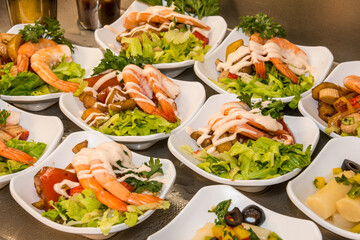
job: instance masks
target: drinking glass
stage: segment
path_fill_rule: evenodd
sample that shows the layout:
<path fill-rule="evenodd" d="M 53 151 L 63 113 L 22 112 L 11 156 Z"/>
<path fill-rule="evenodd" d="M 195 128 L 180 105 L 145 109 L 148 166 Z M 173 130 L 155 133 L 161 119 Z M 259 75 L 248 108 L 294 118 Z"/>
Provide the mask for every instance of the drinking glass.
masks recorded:
<path fill-rule="evenodd" d="M 36 21 L 42 22 L 46 17 L 56 19 L 57 15 L 57 0 L 7 0 L 7 6 L 11 25 L 22 23 L 32 23 Z"/>
<path fill-rule="evenodd" d="M 120 17 L 120 8 L 121 0 L 77 0 L 77 4 L 79 20 L 80 25 L 85 29 L 94 30 L 108 24 L 110 24 L 116 20 Z"/>

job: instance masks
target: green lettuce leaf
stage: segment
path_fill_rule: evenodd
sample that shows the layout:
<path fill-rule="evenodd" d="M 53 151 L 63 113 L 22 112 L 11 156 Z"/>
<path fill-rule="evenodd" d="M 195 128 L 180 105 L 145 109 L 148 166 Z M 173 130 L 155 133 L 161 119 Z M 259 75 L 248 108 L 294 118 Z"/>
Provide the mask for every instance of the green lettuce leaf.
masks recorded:
<path fill-rule="evenodd" d="M 62 59 L 62 60 L 56 67 L 52 68 L 52 70 L 58 78 L 64 80 L 68 80 L 74 78 L 82 78 L 85 74 L 85 69 L 81 68 L 81 65 L 74 62 L 65 62 L 65 58 Z"/>
<path fill-rule="evenodd" d="M 38 75 L 31 72 L 25 71 L 18 73 L 17 76 L 13 76 L 10 74 L 10 70 L 14 63 L 7 63 L 4 68 L 0 70 L 3 74 L 0 80 L 0 94 L 4 95 L 19 96 L 28 96 L 37 88 L 41 86 L 46 84 Z"/>
<path fill-rule="evenodd" d="M 41 156 L 45 149 L 47 145 L 45 143 L 30 141 L 26 141 L 15 139 L 11 139 L 5 144 L 9 147 L 15 148 L 24 152 L 36 158 L 37 159 Z"/>
<path fill-rule="evenodd" d="M 224 178 L 236 180 L 265 179 L 274 178 L 292 171 L 298 168 L 302 168 L 310 164 L 311 146 L 308 146 L 304 152 L 302 144 L 284 145 L 284 144 L 268 138 L 262 137 L 255 141 L 253 140 L 249 140 L 245 143 L 236 142 L 229 151 L 220 154 L 216 156 L 209 155 L 205 151 L 201 151 L 201 157 L 203 162 L 196 165 L 200 168 L 208 172 Z M 192 153 L 193 156 L 198 159 L 199 157 L 199 153 Z M 187 152 L 189 152 L 188 147 L 181 147 Z"/>
<path fill-rule="evenodd" d="M 160 116 L 156 115 L 152 115 L 142 112 L 136 108 L 133 110 L 128 110 L 114 115 L 106 122 L 98 128 L 95 129 L 105 134 L 121 136 L 128 136 L 126 135 L 135 136 L 141 136 L 153 134 L 158 133 L 169 133 L 180 124 L 179 120 L 175 123 L 171 123 L 166 120 Z"/>

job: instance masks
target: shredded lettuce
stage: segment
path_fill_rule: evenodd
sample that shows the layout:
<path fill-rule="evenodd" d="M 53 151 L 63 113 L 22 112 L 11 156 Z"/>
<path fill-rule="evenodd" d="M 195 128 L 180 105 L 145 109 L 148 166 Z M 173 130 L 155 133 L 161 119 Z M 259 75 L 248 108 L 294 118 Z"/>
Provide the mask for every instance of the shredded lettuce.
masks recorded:
<path fill-rule="evenodd" d="M 291 96 L 295 96 L 293 100 L 290 104 L 291 108 L 296 108 L 297 104 L 300 99 L 300 94 L 309 90 L 313 86 L 314 82 L 314 77 L 310 74 L 309 76 L 301 75 L 299 77 L 299 84 L 295 84 L 288 78 L 276 69 L 272 63 L 268 62 L 266 64 L 267 76 L 268 78 L 264 80 L 254 75 L 250 81 L 245 77 L 239 77 L 236 79 L 225 78 L 218 81 L 213 80 L 214 83 L 223 89 L 229 92 L 239 95 L 243 93 L 253 94 L 252 98 L 265 98 L 263 97 L 278 98 Z"/>
<path fill-rule="evenodd" d="M 11 139 L 5 144 L 9 147 L 11 147 L 22 151 L 36 158 L 37 159 L 41 156 L 44 151 L 46 147 L 46 143 L 37 142 L 39 143 L 33 142 L 29 142 L 21 140 L 15 139 Z M 28 165 L 17 161 L 6 159 L 2 157 L 0 160 L 0 175 L 4 175 L 21 171 L 22 170 L 23 170 L 30 166 Z"/>
<path fill-rule="evenodd" d="M 310 164 L 311 158 L 311 146 L 308 146 L 303 153 L 303 144 L 284 145 L 284 144 L 268 138 L 262 137 L 257 140 L 249 140 L 245 143 L 235 143 L 230 150 L 215 156 L 207 154 L 205 150 L 200 151 L 195 153 L 191 153 L 195 158 L 202 161 L 197 166 L 203 170 L 221 177 L 234 180 L 265 179 L 274 178 L 292 171 L 298 168 L 302 168 Z M 180 148 L 189 154 L 189 147 Z"/>
<path fill-rule="evenodd" d="M 123 223 L 127 224 L 130 228 L 137 223 L 139 215 L 143 215 L 144 211 L 151 209 L 167 209 L 171 205 L 166 201 L 160 206 L 150 204 L 139 206 L 128 205 L 128 212 L 120 212 L 117 210 L 113 210 L 107 207 L 97 200 L 95 193 L 92 189 L 85 189 L 80 193 L 76 194 L 67 199 L 62 196 L 55 202 L 51 201 L 48 203 L 54 208 L 46 212 L 42 212 L 42 216 L 46 217 L 52 220 L 68 226 L 81 227 L 98 227 L 104 235 L 108 235 L 112 226 Z"/>
<path fill-rule="evenodd" d="M 202 47 L 203 41 L 195 37 L 196 36 L 189 31 L 170 30 L 161 34 L 160 38 L 155 34 L 150 32 L 147 34 L 143 33 L 141 43 L 139 38 L 129 38 L 123 37 L 121 41 L 122 44 L 126 43 L 129 44 L 126 53 L 128 57 L 141 56 L 149 60 L 149 63 L 155 64 L 156 63 L 165 63 L 178 62 L 192 59 L 199 61 L 203 61 L 206 53 L 211 47 L 208 45 Z"/>
<path fill-rule="evenodd" d="M 141 111 L 136 108 L 133 110 L 129 110 L 115 114 L 106 122 L 98 128 L 95 129 L 105 134 L 120 136 L 141 136 L 153 134 L 158 133 L 169 133 L 180 124 L 179 120 L 174 123 L 169 122 L 160 116 L 148 114 Z"/>

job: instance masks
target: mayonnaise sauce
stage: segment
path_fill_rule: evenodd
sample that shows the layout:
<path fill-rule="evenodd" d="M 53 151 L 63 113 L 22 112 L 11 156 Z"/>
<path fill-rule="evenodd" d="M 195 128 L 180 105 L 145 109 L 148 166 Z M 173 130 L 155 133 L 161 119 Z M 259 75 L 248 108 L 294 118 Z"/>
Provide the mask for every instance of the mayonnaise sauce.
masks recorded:
<path fill-rule="evenodd" d="M 55 183 L 53 187 L 54 191 L 60 195 L 65 196 L 67 198 L 71 197 L 67 194 L 67 191 L 62 187 L 65 185 L 69 187 L 70 189 L 76 187 L 80 185 L 79 182 L 75 182 L 67 179 L 63 179 L 60 183 Z"/>

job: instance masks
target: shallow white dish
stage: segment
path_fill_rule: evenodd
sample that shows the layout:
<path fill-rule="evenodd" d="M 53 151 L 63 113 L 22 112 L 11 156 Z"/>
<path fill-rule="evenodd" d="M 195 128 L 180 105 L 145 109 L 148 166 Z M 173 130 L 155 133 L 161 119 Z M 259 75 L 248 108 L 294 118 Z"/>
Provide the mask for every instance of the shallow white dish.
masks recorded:
<path fill-rule="evenodd" d="M 244 34 L 241 30 L 234 29 L 226 38 L 214 52 L 213 52 L 206 58 L 204 62 L 196 62 L 194 66 L 194 70 L 197 76 L 209 86 L 217 92 L 220 93 L 228 93 L 227 91 L 218 86 L 213 82 L 210 79 L 218 81 L 217 80 L 220 74 L 216 69 L 215 63 L 216 59 L 224 60 L 225 56 L 226 48 L 233 42 L 240 39 L 244 39 L 244 45 L 248 45 L 249 41 L 249 37 Z M 325 78 L 331 67 L 333 62 L 333 56 L 329 49 L 325 47 L 319 46 L 315 47 L 303 46 L 298 46 L 308 55 L 309 59 L 310 65 L 315 68 L 314 77 L 315 81 L 313 86 L 315 86 L 322 82 Z M 285 103 L 290 102 L 294 96 L 287 97 L 277 98 Z M 311 92 L 311 89 L 301 94 L 301 96 L 305 96 Z M 254 98 L 254 101 L 259 100 Z"/>
<path fill-rule="evenodd" d="M 334 168 L 341 167 L 342 163 L 345 158 L 360 163 L 359 157 L 360 153 L 359 144 L 360 146 L 360 139 L 356 137 L 347 137 L 345 138 L 335 138 L 330 140 L 312 162 L 310 166 L 306 169 L 297 177 L 289 182 L 287 186 L 287 193 L 292 202 L 305 214 L 314 221 L 330 231 L 331 231 L 343 237 L 351 239 L 360 239 L 359 234 L 344 230 L 328 222 L 320 217 L 309 208 L 306 204 L 306 198 L 318 191 L 313 184 L 315 177 L 324 177 L 327 182 L 332 175 L 332 169 Z"/>
<path fill-rule="evenodd" d="M 216 49 L 223 39 L 226 33 L 227 25 L 223 17 L 219 16 L 210 16 L 202 19 L 202 21 L 209 25 L 211 27 L 211 31 L 209 37 L 209 44 L 211 47 L 206 55 L 207 56 Z M 105 28 L 96 29 L 94 34 L 96 42 L 104 49 L 109 49 L 117 54 L 121 48 L 121 44 L 116 41 L 117 34 Z M 191 67 L 196 62 L 193 60 L 187 60 L 187 61 L 168 63 L 155 64 L 153 66 L 163 71 L 162 72 L 166 75 L 170 77 L 174 77 L 178 75 L 182 72 L 187 68 Z M 150 5 L 136 1 L 134 1 L 120 18 L 110 25 L 112 27 L 122 33 L 125 29 L 123 26 L 123 17 L 129 12 L 136 10 L 142 11 L 147 9 Z"/>
<path fill-rule="evenodd" d="M 40 111 L 45 109 L 49 107 L 58 102 L 59 98 L 63 93 L 55 93 L 51 94 L 36 96 L 16 96 L 0 95 L 1 99 L 14 104 L 19 107 L 31 111 Z M 84 77 L 88 77 L 91 75 L 93 68 L 97 66 L 101 62 L 99 61 L 103 58 L 103 54 L 101 50 L 97 48 L 93 48 L 85 47 L 75 45 L 75 51 L 73 55 L 73 61 L 81 65 L 81 66 L 86 72 Z M 21 28 L 22 30 L 26 24 L 17 24 L 12 27 L 8 32 L 9 33 L 17 34 Z"/>
<path fill-rule="evenodd" d="M 204 187 L 198 191 L 182 211 L 167 225 L 159 231 L 148 237 L 148 240 L 165 240 L 170 239 L 174 240 L 191 239 L 195 236 L 196 231 L 204 226 L 208 222 L 213 222 L 216 218 L 215 213 L 210 213 L 207 211 L 222 201 L 232 199 L 229 211 L 235 207 L 242 209 L 249 205 L 254 204 L 258 206 L 264 211 L 266 218 L 265 222 L 261 226 L 277 233 L 282 239 L 301 240 L 305 239 L 310 240 L 319 240 L 323 238 L 316 224 L 310 221 L 286 216 L 272 211 L 256 203 L 232 187 L 224 185 L 214 185 L 210 186 Z"/>
<path fill-rule="evenodd" d="M 132 149 L 140 150 L 148 148 L 160 140 L 163 139 L 185 127 L 201 107 L 205 100 L 205 90 L 201 83 L 175 80 L 172 80 L 181 87 L 181 93 L 175 100 L 179 114 L 181 124 L 169 134 L 160 133 L 144 136 L 122 136 L 106 135 L 115 141 L 123 143 Z M 72 121 L 77 125 L 84 130 L 96 131 L 89 126 L 86 122 L 81 119 L 82 114 L 85 109 L 78 97 L 74 97 L 73 94 L 67 93 L 60 97 L 59 105 L 62 112 Z"/>
<path fill-rule="evenodd" d="M 341 63 L 334 68 L 334 69 L 324 81 L 329 82 L 339 85 L 344 86 L 343 81 L 344 78 L 350 75 L 360 75 L 360 61 L 353 61 Z M 325 133 L 325 128 L 329 125 L 318 116 L 318 101 L 312 98 L 311 94 L 300 100 L 298 106 L 299 110 L 303 115 L 308 117 L 312 119 L 317 125 L 320 129 L 322 131 Z M 333 137 L 342 137 L 338 134 L 333 132 L 328 136 Z"/>
<path fill-rule="evenodd" d="M 195 159 L 191 155 L 180 150 L 180 146 L 185 145 L 190 145 L 194 151 L 200 148 L 196 145 L 196 141 L 194 141 L 186 131 L 186 127 L 182 129 L 169 137 L 168 146 L 172 154 L 187 166 L 197 173 L 206 178 L 217 183 L 225 184 L 234 186 L 244 191 L 255 192 L 260 191 L 269 186 L 283 182 L 290 179 L 295 176 L 300 172 L 300 168 L 276 178 L 261 180 L 232 180 L 220 177 L 200 169 L 197 164 L 201 162 Z M 303 144 L 305 150 L 307 146 L 311 144 L 311 150 L 314 151 L 319 139 L 319 131 L 316 125 L 309 118 L 299 117 L 285 116 L 284 119 L 292 132 L 297 143 Z M 208 118 L 221 109 L 222 104 L 232 101 L 237 101 L 236 95 L 232 94 L 218 94 L 210 97 L 194 117 L 187 125 L 194 129 L 207 126 Z"/>
<path fill-rule="evenodd" d="M 39 199 L 35 190 L 33 180 L 35 175 L 42 167 L 47 166 L 62 168 L 64 168 L 72 161 L 74 154 L 71 150 L 76 144 L 88 139 L 89 147 L 94 147 L 104 142 L 113 141 L 99 132 L 81 131 L 69 135 L 50 156 L 38 166 L 25 174 L 17 177 L 12 180 L 10 184 L 10 190 L 13 197 L 29 214 L 47 226 L 67 233 L 80 234 L 93 239 L 103 239 L 108 238 L 118 232 L 130 228 L 125 224 L 121 224 L 111 227 L 110 234 L 105 237 L 98 228 L 85 228 L 66 226 L 52 221 L 40 215 L 42 211 L 32 206 L 32 203 L 38 201 Z M 164 159 L 160 159 L 163 168 L 164 176 L 168 181 L 163 187 L 160 193 L 160 197 L 164 199 L 168 193 L 175 180 L 176 172 L 174 165 L 170 160 Z M 139 165 L 145 161 L 149 161 L 150 157 L 144 156 L 133 152 L 133 162 L 138 165 Z M 138 224 L 148 218 L 155 210 L 147 211 L 144 215 L 139 217 Z"/>
<path fill-rule="evenodd" d="M 4 109 L 20 113 L 20 125 L 29 131 L 29 136 L 27 141 L 43 142 L 47 144 L 46 148 L 41 156 L 34 165 L 35 166 L 39 165 L 55 148 L 60 140 L 63 134 L 63 125 L 61 121 L 58 117 L 52 116 L 44 116 L 32 114 L 21 110 L 17 108 L 10 105 L 4 101 L 0 100 L 0 110 Z M 0 189 L 7 185 L 12 178 L 20 175 L 24 174 L 35 167 L 28 167 L 28 168 L 16 173 L 0 176 Z"/>

